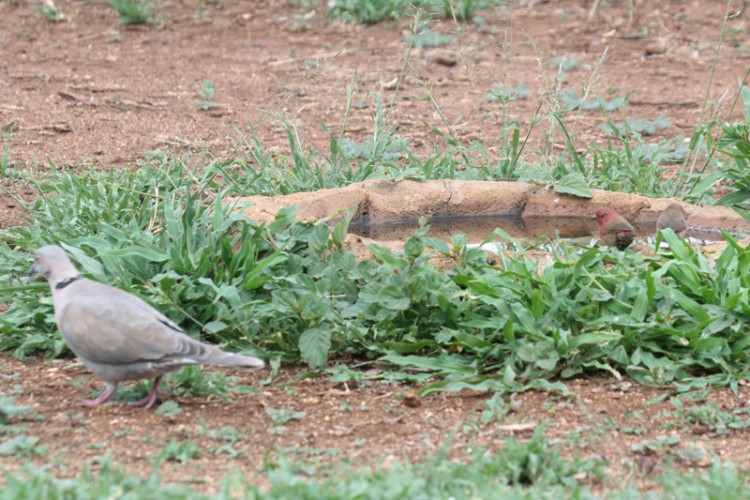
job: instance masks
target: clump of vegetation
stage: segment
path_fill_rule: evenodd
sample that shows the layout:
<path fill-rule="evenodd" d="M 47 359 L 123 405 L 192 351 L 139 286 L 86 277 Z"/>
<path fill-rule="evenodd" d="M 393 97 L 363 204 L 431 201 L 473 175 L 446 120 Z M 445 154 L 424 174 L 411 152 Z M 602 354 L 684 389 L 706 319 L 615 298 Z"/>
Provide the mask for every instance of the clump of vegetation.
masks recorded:
<path fill-rule="evenodd" d="M 739 271 L 749 251 L 732 240 L 714 265 L 683 241 L 664 235 L 669 247 L 648 258 L 636 253 L 592 248 L 582 252 L 563 244 L 549 265 L 528 258 L 523 244 L 498 231 L 493 237 L 511 242 L 512 251 L 502 255 L 500 266 L 487 266 L 484 251 L 468 247 L 460 236 L 448 242 L 427 237 L 427 226 L 406 239 L 403 254 L 372 244 L 373 259 L 357 260 L 344 246 L 348 217 L 331 228 L 324 222 L 303 225 L 285 210 L 268 226 L 251 222 L 224 200 L 231 196 L 319 188 L 336 166 L 344 150 L 332 142 L 336 155 L 326 155 L 326 164 L 313 164 L 300 152 L 290 159 L 295 168 L 285 168 L 283 158 L 270 162 L 259 147 L 254 150 L 255 164 L 239 158 L 214 162 L 195 172 L 177 159 L 157 154 L 134 170 L 78 175 L 63 170 L 33 182 L 41 195 L 33 210 L 37 224 L 3 232 L 0 267 L 5 280 L 0 287 L 0 300 L 14 305 L 0 317 L 0 346 L 22 355 L 42 349 L 58 353 L 62 350 L 42 282 L 20 287 L 13 282 L 28 266 L 27 254 L 16 250 L 49 244 L 50 233 L 64 245 L 83 272 L 101 281 L 112 282 L 143 297 L 193 333 L 223 344 L 255 345 L 258 354 L 320 367 L 339 353 L 378 358 L 404 370 L 416 368 L 432 372 L 439 380 L 425 391 L 474 387 L 521 390 L 533 381 L 603 369 L 616 374 L 623 372 L 647 384 L 680 381 L 685 388 L 699 375 L 719 385 L 733 384 L 743 373 L 744 323 L 740 314 L 750 290 L 750 280 Z M 416 158 L 396 164 L 380 156 L 388 150 L 375 146 L 369 159 L 345 158 L 352 175 L 429 178 L 435 165 L 416 166 Z M 431 254 L 441 255 L 456 262 L 450 273 L 430 266 Z M 583 175 L 560 179 L 558 186 L 578 190 Z M 224 382 L 204 390 L 225 392 Z M 444 171 L 457 179 L 468 172 Z M 334 184 L 346 182 L 346 176 L 336 175 Z"/>
<path fill-rule="evenodd" d="M 616 124 L 610 121 L 606 124 L 602 126 L 602 130 L 607 133 L 618 135 L 653 135 L 658 131 L 662 129 L 667 128 L 673 123 L 663 114 L 654 120 L 642 119 L 627 119 L 624 123 Z"/>
<path fill-rule="evenodd" d="M 209 80 L 204 80 L 202 88 L 198 92 L 200 98 L 195 101 L 199 109 L 205 111 L 212 110 L 215 106 L 213 100 L 215 93 L 215 89 L 212 82 Z"/>
<path fill-rule="evenodd" d="M 602 110 L 608 112 L 619 110 L 627 104 L 627 98 L 618 96 L 608 100 L 600 96 L 592 97 L 588 98 L 580 97 L 576 94 L 572 92 L 563 92 L 559 94 L 561 100 L 568 110 L 575 110 L 580 109 L 586 111 L 593 111 Z"/>
<path fill-rule="evenodd" d="M 107 0 L 109 4 L 117 11 L 120 16 L 120 24 L 126 25 L 146 23 L 150 19 L 152 10 L 155 6 L 153 2 L 136 0 Z"/>
<path fill-rule="evenodd" d="M 399 19 L 419 8 L 431 13 L 441 14 L 448 18 L 454 18 L 460 20 L 468 20 L 475 11 L 502 5 L 502 0 L 335 0 L 330 2 L 327 11 L 329 17 L 342 19 L 349 22 L 372 24 L 389 19 Z"/>
<path fill-rule="evenodd" d="M 0 442 L 0 456 L 9 456 L 29 458 L 40 456 L 44 456 L 48 454 L 48 450 L 46 446 L 41 445 L 38 437 L 19 434 Z"/>
<path fill-rule="evenodd" d="M 572 71 L 576 69 L 580 66 L 580 60 L 573 58 L 569 58 L 562 56 L 557 56 L 550 59 L 549 65 L 555 70 L 559 70 L 564 72 L 568 72 Z"/>
<path fill-rule="evenodd" d="M 50 22 L 58 22 L 64 19 L 65 16 L 63 14 L 52 2 L 45 2 L 42 4 L 32 6 L 32 9 L 36 12 L 40 13 L 47 17 Z"/>
<path fill-rule="evenodd" d="M 290 154 L 269 156 L 256 136 L 249 137 L 249 157 L 235 157 L 189 169 L 184 160 L 156 152 L 132 170 L 79 174 L 56 170 L 44 179 L 28 178 L 40 195 L 31 208 L 36 224 L 4 231 L 0 252 L 0 300 L 13 305 L 0 318 L 0 346 L 21 356 L 43 349 L 59 355 L 65 348 L 57 335 L 42 282 L 19 287 L 14 280 L 27 268 L 27 257 L 19 248 L 33 249 L 49 242 L 50 233 L 64 245 L 83 273 L 141 295 L 191 332 L 219 344 L 253 345 L 260 356 L 303 362 L 316 369 L 342 353 L 379 359 L 403 370 L 418 368 L 439 377 L 426 391 L 478 387 L 520 391 L 534 381 L 604 369 L 616 374 L 625 373 L 648 384 L 680 381 L 687 388 L 697 375 L 708 374 L 716 385 L 734 384 L 743 372 L 741 311 L 750 282 L 736 272 L 748 251 L 732 241 L 714 265 L 683 242 L 664 235 L 669 246 L 654 257 L 594 248 L 581 251 L 564 243 L 548 265 L 528 259 L 523 244 L 498 231 L 493 238 L 509 241 L 512 250 L 501 257 L 501 266 L 487 266 L 484 251 L 467 247 L 461 236 L 447 242 L 428 237 L 426 226 L 407 238 L 402 254 L 371 244 L 372 259 L 357 260 L 344 246 L 349 217 L 335 225 L 298 223 L 289 211 L 281 211 L 272 224 L 257 224 L 244 218 L 229 199 L 256 194 L 273 195 L 335 187 L 371 178 L 460 179 L 524 178 L 535 174 L 534 167 L 519 160 L 523 144 L 518 129 L 513 129 L 504 162 L 493 163 L 482 146 L 449 139 L 449 147 L 426 159 L 418 157 L 387 122 L 388 113 L 378 95 L 374 95 L 373 133 L 359 145 L 329 131 L 330 152 L 303 151 L 293 124 L 279 118 L 288 135 Z M 542 179 L 561 193 L 588 197 L 593 186 L 662 195 L 691 187 L 692 177 L 686 175 L 681 186 L 660 182 L 659 155 L 632 136 L 617 135 L 609 147 L 579 152 L 571 148 L 572 163 L 563 154 Z M 209 380 L 184 373 L 184 386 L 196 391 L 223 394 L 229 389 L 226 379 Z M 455 261 L 455 268 L 446 273 L 429 265 L 434 253 Z M 740 147 L 731 156 L 744 163 Z M 710 194 L 710 183 L 699 188 Z"/>
<path fill-rule="evenodd" d="M 485 94 L 485 99 L 489 101 L 498 101 L 502 103 L 505 103 L 519 99 L 526 99 L 530 96 L 527 84 L 524 82 L 519 82 L 515 88 L 507 88 L 498 83 L 492 84 L 491 91 Z"/>
<path fill-rule="evenodd" d="M 405 40 L 409 45 L 418 48 L 425 48 L 423 47 L 431 48 L 444 46 L 449 44 L 454 39 L 453 35 L 440 33 L 430 30 L 426 30 L 414 35 L 407 36 Z"/>
<path fill-rule="evenodd" d="M 1 393 L 0 394 L 0 433 L 1 433 L 11 428 L 11 424 L 13 420 L 19 417 L 28 417 L 30 406 L 21 406 L 16 403 L 16 398 L 12 396 L 7 396 Z"/>

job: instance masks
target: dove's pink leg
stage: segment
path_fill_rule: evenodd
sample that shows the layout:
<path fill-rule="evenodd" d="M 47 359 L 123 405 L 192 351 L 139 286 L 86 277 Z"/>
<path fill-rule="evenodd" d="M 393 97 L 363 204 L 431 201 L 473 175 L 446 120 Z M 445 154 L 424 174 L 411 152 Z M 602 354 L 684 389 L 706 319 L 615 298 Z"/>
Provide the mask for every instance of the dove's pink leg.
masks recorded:
<path fill-rule="evenodd" d="M 118 386 L 107 384 L 105 391 L 100 394 L 97 398 L 93 399 L 82 400 L 78 403 L 80 406 L 91 407 L 100 405 L 108 401 L 115 393 Z"/>
<path fill-rule="evenodd" d="M 143 406 L 147 409 L 152 407 L 155 403 L 159 394 L 160 395 L 168 394 L 160 388 L 160 383 L 163 375 L 158 375 L 154 380 L 152 388 L 148 395 L 145 397 L 136 401 L 129 403 L 130 405 L 139 406 Z"/>

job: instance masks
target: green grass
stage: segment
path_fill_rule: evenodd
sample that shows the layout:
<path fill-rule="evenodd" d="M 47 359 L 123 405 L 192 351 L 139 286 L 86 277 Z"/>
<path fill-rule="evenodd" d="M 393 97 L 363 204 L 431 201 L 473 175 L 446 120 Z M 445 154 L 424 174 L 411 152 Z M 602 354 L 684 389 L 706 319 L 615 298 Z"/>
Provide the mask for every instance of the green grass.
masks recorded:
<path fill-rule="evenodd" d="M 348 466 L 345 462 L 323 465 L 290 460 L 284 453 L 269 461 L 266 472 L 270 485 L 261 489 L 239 473 L 230 474 L 219 480 L 219 490 L 209 498 L 415 498 L 495 498 L 498 494 L 506 498 L 611 498 L 641 498 L 636 487 L 628 484 L 599 484 L 596 493 L 582 483 L 582 479 L 604 479 L 602 468 L 605 464 L 592 459 L 563 459 L 547 442 L 539 432 L 525 442 L 508 438 L 496 452 L 478 448 L 462 461 L 446 458 L 447 444 L 437 454 L 419 463 L 405 461 L 397 465 L 358 469 Z M 106 498 L 126 496 L 130 498 L 208 498 L 181 486 L 162 483 L 157 475 L 142 477 L 125 474 L 107 457 L 93 459 L 90 463 L 99 470 L 94 474 L 89 466 L 79 476 L 69 479 L 57 479 L 51 470 L 30 466 L 12 473 L 6 472 L 0 491 L 1 498 Z M 730 463 L 722 464 L 716 459 L 708 470 L 697 470 L 685 475 L 668 467 L 656 480 L 668 494 L 662 495 L 655 491 L 649 493 L 647 498 L 747 498 L 746 487 L 747 475 Z M 198 453 L 190 441 L 172 441 L 165 448 L 162 459 L 191 461 Z"/>
<path fill-rule="evenodd" d="M 240 494 L 246 498 L 283 498 L 291 495 L 297 498 L 347 498 L 364 495 L 369 498 L 448 498 L 485 497 L 492 491 L 518 495 L 524 492 L 559 491 L 568 488 L 578 489 L 581 477 L 601 478 L 603 463 L 592 459 L 564 459 L 545 439 L 539 430 L 528 440 L 522 441 L 508 438 L 499 450 L 493 452 L 477 447 L 465 460 L 457 461 L 446 458 L 450 440 L 433 456 L 418 464 L 404 461 L 403 465 L 357 470 L 343 462 L 329 466 L 290 460 L 286 454 L 280 453 L 268 462 L 266 471 L 271 485 L 267 491 L 262 490 L 238 474 L 230 474 L 222 480 L 220 499 Z M 141 479 L 121 473 L 108 458 L 94 460 L 102 469 L 95 477 L 88 469 L 77 479 L 61 481 L 44 471 L 28 469 L 20 474 L 6 474 L 6 486 L 1 491 L 4 495 L 17 494 L 16 498 L 33 498 L 42 491 L 56 492 L 67 497 L 88 498 L 118 489 L 135 494 L 156 491 L 160 486 L 157 476 Z M 154 460 L 159 461 L 168 460 L 186 463 L 200 456 L 200 450 L 189 440 L 177 441 L 172 439 Z M 172 494 L 181 491 L 172 487 L 164 491 Z"/>
<path fill-rule="evenodd" d="M 193 442 L 189 439 L 179 440 L 172 438 L 157 455 L 153 460 L 154 463 L 159 463 L 165 461 L 170 461 L 177 462 L 184 464 L 201 457 L 202 453 L 198 445 Z"/>
<path fill-rule="evenodd" d="M 149 1 L 127 0 L 107 0 L 110 6 L 114 8 L 120 16 L 120 24 L 126 25 L 146 23 L 151 17 L 151 12 L 154 7 L 154 3 Z"/>
<path fill-rule="evenodd" d="M 286 212 L 269 225 L 252 223 L 220 200 L 239 189 L 218 185 L 220 168 L 210 165 L 201 172 L 187 172 L 181 163 L 160 161 L 132 171 L 78 175 L 60 172 L 37 184 L 40 194 L 56 192 L 36 202 L 34 224 L 5 232 L 0 251 L 3 276 L 0 300 L 14 304 L 0 319 L 0 346 L 22 356 L 41 350 L 57 355 L 64 350 L 55 329 L 46 283 L 25 283 L 20 277 L 28 266 L 28 255 L 15 248 L 31 249 L 60 240 L 85 274 L 142 296 L 196 336 L 243 351 L 289 362 L 304 361 L 312 368 L 322 367 L 330 357 L 346 352 L 367 359 L 381 359 L 396 367 L 429 370 L 441 379 L 427 390 L 451 390 L 467 387 L 520 390 L 531 381 L 600 370 L 625 373 L 649 385 L 710 379 L 713 384 L 734 386 L 747 372 L 745 326 L 749 309 L 750 272 L 746 264 L 750 251 L 732 241 L 715 264 L 673 235 L 664 235 L 669 246 L 655 258 L 618 250 L 578 249 L 563 244 L 547 265 L 528 257 L 522 244 L 506 237 L 514 250 L 497 266 L 487 266 L 483 250 L 465 248 L 462 237 L 446 242 L 425 237 L 425 227 L 406 240 L 403 255 L 375 245 L 369 246 L 376 259 L 359 261 L 343 247 L 347 218 L 332 228 L 323 223 L 299 224 Z M 429 250 L 455 261 L 455 267 L 446 273 L 431 267 Z M 224 381 L 210 391 L 226 390 Z"/>
<path fill-rule="evenodd" d="M 495 101 L 506 102 L 518 99 L 527 99 L 529 95 L 528 85 L 524 82 L 520 82 L 515 88 L 506 88 L 499 84 L 493 84 L 490 91 L 485 94 L 485 99 L 489 101 Z"/>
<path fill-rule="evenodd" d="M 20 434 L 6 439 L 0 443 L 0 456 L 6 457 L 10 456 L 23 458 L 27 457 L 46 456 L 48 452 L 47 448 L 39 443 L 39 438 L 34 436 L 29 436 Z"/>
<path fill-rule="evenodd" d="M 329 17 L 355 23 L 373 24 L 390 19 L 399 19 L 422 8 L 429 13 L 442 15 L 447 18 L 463 21 L 467 20 L 478 10 L 498 7 L 505 3 L 501 0 L 337 0 L 330 3 L 326 10 Z"/>
<path fill-rule="evenodd" d="M 498 232 L 494 238 L 508 242 L 512 251 L 496 266 L 488 266 L 481 250 L 467 249 L 461 236 L 447 243 L 427 237 L 423 228 L 406 240 L 403 254 L 371 245 L 375 259 L 357 261 L 343 246 L 347 219 L 331 228 L 324 223 L 300 224 L 284 211 L 271 224 L 257 224 L 235 213 L 227 197 L 291 192 L 345 184 L 366 178 L 493 178 L 492 171 L 474 164 L 471 170 L 448 167 L 452 161 L 472 165 L 466 146 L 456 144 L 421 163 L 375 113 L 376 134 L 358 146 L 370 152 L 349 153 L 331 133 L 331 154 L 299 149 L 293 126 L 287 123 L 291 155 L 269 158 L 257 147 L 252 157 L 215 160 L 191 170 L 184 159 L 155 153 L 132 170 L 71 172 L 55 170 L 45 178 L 30 178 L 40 198 L 28 207 L 35 220 L 32 224 L 2 232 L 0 300 L 13 304 L 0 318 L 0 346 L 20 356 L 43 352 L 55 356 L 65 352 L 54 323 L 47 284 L 21 278 L 30 261 L 24 250 L 63 240 L 74 260 L 87 275 L 139 294 L 185 327 L 192 335 L 279 362 L 303 361 L 316 370 L 342 354 L 388 363 L 377 379 L 426 383 L 422 393 L 471 389 L 497 391 L 481 415 L 485 422 L 502 420 L 505 410 L 503 395 L 532 388 L 568 393 L 560 378 L 605 370 L 617 377 L 625 373 L 643 383 L 670 386 L 679 392 L 724 385 L 733 389 L 747 374 L 747 323 L 750 252 L 732 241 L 715 264 L 669 233 L 663 235 L 668 246 L 649 259 L 632 252 L 561 245 L 544 266 L 527 255 L 524 245 Z M 533 496 L 542 491 L 588 491 L 553 466 L 555 481 L 544 486 L 533 484 L 527 470 L 498 480 L 496 465 L 475 458 L 477 469 L 442 459 L 388 471 L 352 471 L 344 478 L 300 481 L 292 466 L 278 465 L 270 495 L 310 492 L 343 495 L 357 488 L 409 493 L 435 475 L 456 479 L 460 487 L 439 483 L 430 493 L 484 495 L 491 486 L 512 495 Z M 87 492 L 91 488 L 170 488 L 153 479 L 137 479 L 112 470 L 96 481 L 57 481 L 45 472 L 23 483 L 9 481 L 6 492 L 36 487 Z M 223 396 L 232 391 L 230 379 L 190 370 L 176 374 L 175 390 Z M 670 472 L 664 481 L 682 481 L 690 491 L 735 487 L 742 476 L 730 466 L 691 479 Z M 745 420 L 708 407 L 687 412 L 683 418 L 724 432 L 743 427 Z M 15 457 L 36 456 L 41 449 L 33 437 L 18 433 L 2 443 Z M 177 441 L 166 446 L 159 460 L 191 461 L 202 451 Z M 327 370 L 333 380 L 368 384 L 365 373 L 338 365 Z M 446 272 L 431 267 L 427 249 L 454 260 L 456 267 Z M 240 452 L 228 442 L 204 451 L 238 457 Z M 234 476 L 226 480 L 226 488 L 256 491 Z M 270 415 L 280 426 L 295 415 L 290 412 Z M 644 449 L 668 446 L 658 441 L 642 442 Z M 519 161 L 516 167 L 520 175 L 532 167 Z M 6 416 L 16 410 L 8 399 Z M 621 159 L 614 147 L 606 153 Z M 739 152 L 730 161 L 745 161 Z M 167 416 L 180 408 L 165 408 Z M 555 449 L 542 448 L 545 457 Z"/>
<path fill-rule="evenodd" d="M 444 242 L 425 237 L 426 228 L 416 232 L 401 255 L 373 245 L 375 259 L 358 261 L 343 247 L 348 218 L 336 225 L 297 223 L 289 212 L 281 212 L 271 224 L 257 224 L 240 215 L 235 200 L 238 196 L 284 194 L 343 186 L 368 179 L 512 179 L 546 184 L 561 193 L 588 197 L 593 187 L 657 196 L 682 196 L 692 201 L 712 202 L 713 186 L 724 178 L 734 183 L 736 191 L 721 202 L 741 206 L 749 184 L 743 172 L 750 156 L 745 123 L 724 124 L 721 138 L 714 138 L 710 128 L 699 128 L 689 142 L 677 139 L 650 145 L 632 126 L 616 126 L 605 103 L 584 107 L 591 97 L 587 87 L 577 108 L 560 108 L 549 118 L 550 134 L 563 134 L 567 148 L 551 157 L 544 151 L 527 152 L 529 135 L 544 122 L 536 117 L 526 131 L 511 123 L 501 133 L 499 151 L 490 151 L 484 142 L 459 142 L 443 118 L 443 127 L 428 125 L 434 136 L 433 151 L 417 155 L 389 120 L 392 107 L 374 93 L 367 95 L 372 111 L 372 133 L 355 142 L 343 134 L 356 91 L 351 85 L 340 131 L 328 129 L 328 149 L 302 148 L 296 126 L 281 115 L 275 117 L 287 132 L 288 152 L 270 155 L 255 134 L 240 138 L 250 155 L 211 159 L 191 167 L 190 159 L 154 152 L 128 170 L 71 172 L 56 169 L 44 178 L 15 171 L 4 152 L 2 170 L 33 185 L 39 200 L 26 206 L 35 223 L 4 231 L 0 251 L 0 301 L 14 304 L 0 319 L 0 347 L 23 357 L 39 350 L 58 356 L 67 349 L 56 334 L 46 284 L 19 279 L 29 262 L 25 250 L 61 241 L 84 273 L 142 296 L 197 337 L 283 362 L 302 361 L 317 369 L 342 352 L 387 361 L 399 368 L 418 366 L 441 376 L 440 389 L 474 385 L 517 390 L 529 381 L 604 369 L 652 383 L 687 381 L 707 372 L 717 384 L 734 384 L 745 372 L 745 345 L 741 335 L 750 281 L 743 268 L 748 252 L 732 242 L 715 266 L 682 242 L 672 239 L 656 261 L 628 253 L 562 246 L 543 269 L 527 257 L 522 244 L 510 241 L 515 250 L 499 267 L 486 266 L 483 251 L 466 249 L 462 239 Z M 615 132 L 605 146 L 576 147 L 575 122 L 564 121 L 568 112 L 598 112 Z M 703 141 L 711 146 L 703 151 L 716 170 L 706 176 L 693 162 Z M 457 263 L 447 274 L 431 267 L 429 252 L 443 255 Z M 664 183 L 662 177 L 669 163 L 684 161 L 676 182 Z M 228 388 L 214 383 L 210 391 L 224 394 Z M 424 96 L 443 117 L 432 93 Z M 513 104 L 510 99 L 497 99 L 501 109 Z M 737 95 L 750 100 L 744 86 Z"/>
<path fill-rule="evenodd" d="M 16 398 L 12 396 L 7 396 L 1 393 L 0 394 L 0 426 L 8 426 L 13 419 L 28 417 L 30 406 L 20 406 L 16 404 Z"/>
<path fill-rule="evenodd" d="M 513 252 L 498 266 L 487 266 L 482 250 L 466 248 L 460 236 L 449 243 L 426 237 L 424 227 L 407 240 L 402 255 L 371 245 L 375 259 L 357 261 L 343 246 L 348 218 L 330 228 L 326 223 L 300 224 L 285 210 L 271 224 L 257 224 L 238 213 L 236 196 L 283 194 L 334 187 L 373 178 L 542 180 L 561 192 L 585 196 L 591 186 L 665 196 L 692 188 L 696 175 L 686 174 L 682 186 L 661 182 L 661 162 L 669 161 L 669 145 L 651 148 L 632 135 L 615 135 L 606 149 L 597 145 L 584 152 L 574 151 L 572 133 L 559 122 L 572 147 L 550 165 L 525 163 L 521 154 L 525 146 L 519 129 L 512 129 L 500 163 L 480 143 L 463 144 L 434 130 L 436 143 L 447 142 L 425 158 L 416 155 L 388 122 L 389 109 L 373 94 L 373 133 L 357 144 L 329 130 L 328 151 L 302 150 L 295 126 L 279 116 L 287 132 L 289 153 L 270 156 L 255 135 L 242 139 L 252 147 L 250 157 L 232 157 L 189 168 L 187 159 L 154 153 L 130 170 L 73 173 L 56 169 L 44 178 L 26 176 L 40 198 L 28 208 L 35 223 L 4 231 L 0 251 L 0 301 L 14 304 L 0 319 L 0 347 L 21 356 L 41 351 L 60 356 L 66 349 L 56 333 L 46 283 L 21 280 L 31 249 L 61 241 L 81 270 L 89 276 L 140 295 L 199 338 L 283 362 L 303 361 L 315 370 L 342 353 L 389 362 L 398 369 L 418 367 L 440 377 L 428 390 L 453 390 L 468 386 L 520 391 L 532 381 L 601 370 L 628 374 L 645 383 L 688 383 L 708 374 L 713 384 L 734 386 L 746 373 L 744 330 L 750 281 L 745 264 L 749 253 L 732 241 L 715 266 L 682 241 L 667 237 L 669 248 L 648 259 L 633 253 L 562 246 L 545 266 L 527 257 L 523 244 L 509 239 Z M 725 138 L 714 158 L 721 172 L 739 172 L 749 154 L 740 133 L 728 133 L 743 124 L 725 127 Z M 183 375 L 183 389 L 225 395 L 227 382 Z M 429 251 L 453 260 L 455 267 L 446 273 L 431 267 Z M 703 183 L 701 200 L 711 194 L 711 184 Z"/>
<path fill-rule="evenodd" d="M 215 93 L 215 89 L 212 82 L 209 80 L 205 80 L 202 88 L 198 92 L 200 98 L 195 101 L 198 108 L 203 111 L 207 111 L 213 109 L 215 106 L 214 100 Z"/>
<path fill-rule="evenodd" d="M 63 13 L 59 10 L 52 4 L 44 4 L 42 5 L 33 5 L 32 10 L 41 14 L 45 16 L 51 22 L 58 22 L 64 19 Z"/>

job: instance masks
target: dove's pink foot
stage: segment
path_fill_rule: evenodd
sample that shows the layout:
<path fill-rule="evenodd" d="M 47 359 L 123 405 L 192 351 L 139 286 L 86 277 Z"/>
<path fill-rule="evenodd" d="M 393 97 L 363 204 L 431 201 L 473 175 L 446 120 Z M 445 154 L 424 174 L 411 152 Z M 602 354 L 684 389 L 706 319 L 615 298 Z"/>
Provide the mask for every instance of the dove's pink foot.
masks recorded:
<path fill-rule="evenodd" d="M 136 401 L 131 402 L 128 404 L 135 406 L 142 406 L 147 409 L 151 408 L 155 403 L 159 395 L 168 395 L 168 393 L 160 388 L 160 383 L 163 375 L 158 375 L 154 380 L 152 388 L 148 395 Z"/>
<path fill-rule="evenodd" d="M 80 406 L 91 407 L 101 405 L 107 401 L 113 396 L 116 391 L 116 386 L 113 387 L 108 385 L 105 391 L 100 394 L 97 398 L 93 399 L 82 400 L 78 403 Z"/>

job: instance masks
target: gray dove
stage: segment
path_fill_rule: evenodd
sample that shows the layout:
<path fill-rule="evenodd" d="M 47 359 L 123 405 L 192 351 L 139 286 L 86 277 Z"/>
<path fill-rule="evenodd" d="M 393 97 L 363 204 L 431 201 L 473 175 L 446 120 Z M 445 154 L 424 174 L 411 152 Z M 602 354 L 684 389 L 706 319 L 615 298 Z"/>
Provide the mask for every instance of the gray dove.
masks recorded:
<path fill-rule="evenodd" d="M 657 220 L 657 229 L 660 230 L 668 228 L 671 228 L 678 237 L 684 238 L 686 234 L 687 228 L 683 207 L 677 203 L 670 203 Z"/>
<path fill-rule="evenodd" d="M 166 373 L 186 365 L 206 364 L 232 366 L 256 370 L 264 367 L 264 362 L 258 358 L 224 352 L 216 347 L 199 342 L 190 337 L 178 326 L 138 297 L 117 288 L 84 278 L 78 272 L 60 246 L 45 246 L 36 251 L 29 274 L 38 273 L 44 275 L 51 287 L 55 316 L 61 335 L 71 349 L 90 370 L 106 382 L 106 390 L 95 399 L 81 401 L 81 406 L 97 406 L 109 400 L 114 394 L 120 381 L 154 378 L 152 389 L 148 395 L 132 404 L 150 408 L 156 401 L 162 378 Z"/>

